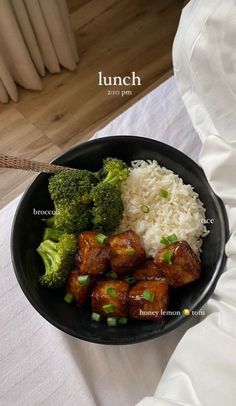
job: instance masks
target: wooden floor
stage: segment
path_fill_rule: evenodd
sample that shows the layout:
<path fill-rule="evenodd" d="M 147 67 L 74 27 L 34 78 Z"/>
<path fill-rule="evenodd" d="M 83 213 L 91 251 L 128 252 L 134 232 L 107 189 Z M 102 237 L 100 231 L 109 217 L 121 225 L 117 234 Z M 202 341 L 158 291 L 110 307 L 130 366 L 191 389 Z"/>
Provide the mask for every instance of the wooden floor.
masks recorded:
<path fill-rule="evenodd" d="M 75 72 L 64 71 L 60 74 L 46 76 L 43 80 L 43 92 L 33 92 L 20 89 L 20 101 L 16 104 L 0 105 L 0 153 L 6 153 L 32 159 L 49 161 L 72 146 L 90 138 L 93 133 L 102 127 L 132 104 L 172 75 L 171 49 L 184 1 L 166 0 L 68 0 L 73 29 L 75 33 L 80 59 L 78 66 Z M 26 188 L 34 176 L 26 172 L 3 168 L 0 172 L 0 208 L 5 205 Z M 97 73 L 102 70 L 105 75 L 124 75 L 134 71 L 141 77 L 142 85 L 132 88 L 133 94 L 124 96 L 107 96 L 107 88 L 97 85 Z"/>

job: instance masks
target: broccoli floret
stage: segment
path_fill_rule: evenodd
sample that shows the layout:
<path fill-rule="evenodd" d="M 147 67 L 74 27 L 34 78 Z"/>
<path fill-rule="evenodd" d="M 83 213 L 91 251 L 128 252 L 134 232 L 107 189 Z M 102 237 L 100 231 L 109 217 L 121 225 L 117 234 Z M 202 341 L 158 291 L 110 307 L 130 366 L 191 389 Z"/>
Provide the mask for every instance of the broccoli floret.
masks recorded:
<path fill-rule="evenodd" d="M 76 171 L 66 171 L 60 172 L 53 176 L 49 180 L 49 191 L 55 207 L 56 213 L 52 218 L 46 220 L 46 224 L 53 224 L 52 227 L 68 233 L 75 233 L 83 231 L 91 225 L 91 211 L 90 206 L 92 199 L 91 190 L 98 181 L 97 177 L 93 173 L 86 170 L 78 170 Z"/>
<path fill-rule="evenodd" d="M 57 213 L 51 218 L 46 220 L 46 223 L 49 227 L 58 229 L 68 233 L 77 233 L 88 229 L 93 225 L 97 228 L 101 228 L 105 230 L 112 230 L 119 224 L 123 211 L 123 206 L 120 187 L 122 181 L 126 180 L 129 174 L 128 167 L 123 161 L 115 158 L 107 158 L 104 161 L 102 170 L 98 173 L 93 173 L 86 170 L 68 171 L 60 172 L 49 179 L 49 191 Z M 104 185 L 108 185 L 107 189 Z M 99 176 L 101 180 L 98 180 Z"/>
<path fill-rule="evenodd" d="M 94 206 L 92 210 L 93 218 L 93 224 L 96 229 L 100 229 L 106 232 L 114 230 L 119 224 L 122 217 L 124 207 L 121 197 L 121 192 L 119 187 L 112 185 L 114 184 L 100 182 L 92 191 L 93 197 Z"/>
<path fill-rule="evenodd" d="M 62 201 L 55 204 L 55 208 L 56 214 L 52 217 L 43 220 L 50 229 L 56 229 L 61 232 L 72 233 L 78 233 L 85 230 L 85 229 L 90 227 L 92 222 L 92 216 L 91 209 L 90 205 L 86 206 L 82 204 L 78 204 L 72 201 L 70 203 Z"/>
<path fill-rule="evenodd" d="M 111 184 L 116 185 L 120 184 L 120 183 L 128 178 L 129 172 L 127 164 L 121 160 L 120 160 L 116 158 L 106 158 L 103 162 L 103 168 L 101 173 L 102 173 L 103 178 L 102 182 Z"/>
<path fill-rule="evenodd" d="M 88 206 L 72 201 L 67 203 L 63 202 L 55 203 L 56 213 L 54 217 L 54 227 L 65 232 L 70 233 L 78 233 L 87 229 L 90 227 L 92 219 L 91 208 Z"/>
<path fill-rule="evenodd" d="M 42 242 L 37 249 L 38 254 L 40 255 L 44 263 L 45 269 L 45 274 L 40 277 L 40 281 L 41 285 L 51 288 L 57 288 L 63 286 L 70 271 L 74 261 L 75 252 L 76 248 L 76 236 L 68 234 L 63 234 L 58 242 L 53 241 L 48 239 Z"/>
<path fill-rule="evenodd" d="M 94 206 L 92 210 L 94 227 L 105 231 L 106 232 L 113 231 L 119 224 L 122 217 L 124 207 L 121 196 L 121 182 L 127 179 L 129 174 L 128 166 L 121 160 L 114 158 L 108 158 L 103 161 L 103 167 L 101 171 L 101 176 L 103 179 L 92 189 L 93 202 Z"/>
<path fill-rule="evenodd" d="M 65 171 L 59 172 L 53 176 L 50 177 L 49 182 L 49 190 L 51 197 L 55 204 L 62 202 L 69 203 L 73 200 L 76 204 L 77 203 L 87 204 L 91 202 L 91 188 L 98 182 L 97 177 L 93 173 L 86 170 L 78 170 L 74 171 Z"/>

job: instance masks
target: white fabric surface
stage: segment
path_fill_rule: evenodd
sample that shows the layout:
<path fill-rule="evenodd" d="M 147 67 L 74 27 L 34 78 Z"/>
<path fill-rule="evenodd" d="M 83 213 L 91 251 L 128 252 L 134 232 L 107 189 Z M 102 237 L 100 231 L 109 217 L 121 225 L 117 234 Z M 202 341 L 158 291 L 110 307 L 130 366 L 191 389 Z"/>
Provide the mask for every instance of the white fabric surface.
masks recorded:
<path fill-rule="evenodd" d="M 236 15 L 236 2 L 232 0 L 223 1 L 201 0 L 192 0 L 183 12 L 174 46 L 174 65 L 178 88 L 196 130 L 202 139 L 203 145 L 200 158 L 200 162 L 214 191 L 221 197 L 227 208 L 230 226 L 231 236 L 226 246 L 226 253 L 227 257 L 226 270 L 219 280 L 214 293 L 211 298 L 205 306 L 206 316 L 202 322 L 195 326 L 186 333 L 175 350 L 161 379 L 155 393 L 154 397 L 147 397 L 137 405 L 142 406 L 172 406 L 176 405 L 189 406 L 236 406 L 236 387 L 235 383 L 236 369 L 236 210 L 236 180 L 235 176 L 236 162 L 236 114 L 235 71 L 236 53 L 235 49 Z"/>
<path fill-rule="evenodd" d="M 14 275 L 10 257 L 9 238 L 12 218 L 19 200 L 18 198 L 0 212 L 0 257 L 1 281 L 0 310 L 0 368 L 1 372 L 0 389 L 0 404 L 7 406 L 21 406 L 49 405 L 66 406 L 132 406 L 145 396 L 154 393 L 155 388 L 175 347 L 187 328 L 197 322 L 197 318 L 189 320 L 177 330 L 157 339 L 143 343 L 125 346 L 105 346 L 84 342 L 71 337 L 53 327 L 38 314 L 23 295 Z M 98 137 L 119 134 L 127 134 L 140 135 L 161 140 L 178 148 L 196 160 L 201 147 L 201 143 L 194 130 L 176 88 L 174 79 L 172 78 L 137 103 L 101 131 L 94 136 Z"/>

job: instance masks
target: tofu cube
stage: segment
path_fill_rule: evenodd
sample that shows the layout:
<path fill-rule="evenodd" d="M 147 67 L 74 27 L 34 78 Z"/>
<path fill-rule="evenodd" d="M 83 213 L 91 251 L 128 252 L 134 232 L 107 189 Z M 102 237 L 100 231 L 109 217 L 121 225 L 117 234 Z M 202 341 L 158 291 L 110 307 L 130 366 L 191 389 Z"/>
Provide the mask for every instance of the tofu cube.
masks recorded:
<path fill-rule="evenodd" d="M 86 231 L 79 234 L 81 235 L 79 237 L 78 251 L 76 255 L 76 264 L 81 274 L 87 275 L 87 274 L 96 276 L 105 273 L 109 267 L 110 263 L 110 258 L 109 254 L 110 250 L 109 246 L 106 241 L 104 242 L 97 242 L 100 240 L 95 238 L 101 233 L 94 231 Z"/>
<path fill-rule="evenodd" d="M 76 303 L 76 304 L 81 305 L 85 303 L 90 297 L 91 292 L 94 285 L 94 278 L 90 280 L 90 283 L 86 284 L 82 284 L 80 283 L 78 278 L 81 277 L 80 271 L 77 269 L 73 269 L 70 273 L 67 279 L 65 290 L 66 290 L 66 293 L 71 293 L 73 296 Z"/>
<path fill-rule="evenodd" d="M 170 245 L 158 251 L 154 259 L 156 265 L 167 279 L 170 285 L 174 287 L 179 287 L 194 281 L 200 278 L 201 271 L 201 267 L 200 262 L 198 258 L 189 245 L 186 241 L 182 241 L 177 243 Z"/>
<path fill-rule="evenodd" d="M 128 273 L 141 263 L 146 260 L 146 256 L 145 251 L 137 234 L 133 230 L 129 230 L 122 233 L 114 235 L 108 238 L 108 242 L 110 247 L 111 263 L 111 267 L 113 271 L 120 275 Z"/>
<path fill-rule="evenodd" d="M 150 281 L 140 281 L 133 285 L 129 292 L 129 310 L 130 316 L 134 319 L 148 320 L 159 321 L 163 319 L 164 315 L 168 305 L 169 299 L 169 292 L 167 279 L 163 278 L 158 280 Z"/>
<path fill-rule="evenodd" d="M 129 285 L 126 281 L 116 280 L 104 280 L 98 282 L 95 287 L 92 294 L 92 307 L 93 311 L 100 314 L 105 317 L 123 317 L 127 316 L 128 312 L 128 291 Z"/>
<path fill-rule="evenodd" d="M 133 273 L 133 277 L 134 275 L 137 281 L 140 280 L 140 281 L 147 280 L 154 280 L 158 279 L 162 277 L 162 273 L 160 269 L 156 266 L 152 259 L 147 259 L 143 264 L 136 268 L 134 272 Z"/>

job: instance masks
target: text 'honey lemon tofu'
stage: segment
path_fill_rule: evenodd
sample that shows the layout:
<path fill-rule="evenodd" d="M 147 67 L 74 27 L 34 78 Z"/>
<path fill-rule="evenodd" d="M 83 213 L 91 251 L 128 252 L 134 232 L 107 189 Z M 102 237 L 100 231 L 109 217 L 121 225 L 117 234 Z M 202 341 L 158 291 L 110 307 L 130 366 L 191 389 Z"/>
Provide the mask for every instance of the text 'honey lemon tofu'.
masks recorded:
<path fill-rule="evenodd" d="M 129 310 L 130 316 L 134 319 L 150 320 L 159 321 L 164 317 L 164 313 L 167 309 L 169 301 L 169 295 L 168 282 L 163 278 L 153 281 L 139 281 L 130 289 L 129 294 Z"/>
<path fill-rule="evenodd" d="M 106 272 L 109 266 L 109 246 L 106 241 L 101 238 L 102 234 L 96 231 L 86 231 L 79 234 L 81 235 L 79 237 L 78 251 L 76 255 L 76 264 L 81 274 L 97 275 L 100 275 Z"/>
<path fill-rule="evenodd" d="M 141 240 L 135 232 L 131 230 L 126 231 L 109 237 L 108 242 L 110 246 L 111 266 L 112 270 L 120 275 L 130 272 L 135 267 L 142 263 L 146 258 L 146 254 L 144 248 L 142 247 Z"/>
<path fill-rule="evenodd" d="M 201 267 L 200 262 L 198 258 L 189 245 L 186 241 L 182 241 L 177 243 L 169 245 L 162 249 L 158 251 L 154 259 L 155 263 L 167 279 L 170 285 L 174 287 L 179 287 L 194 281 L 200 278 L 201 271 Z"/>
<path fill-rule="evenodd" d="M 99 281 L 93 291 L 92 296 L 92 307 L 93 311 L 105 317 L 124 317 L 128 315 L 128 291 L 129 285 L 126 281 L 116 280 L 106 280 L 104 281 Z"/>

